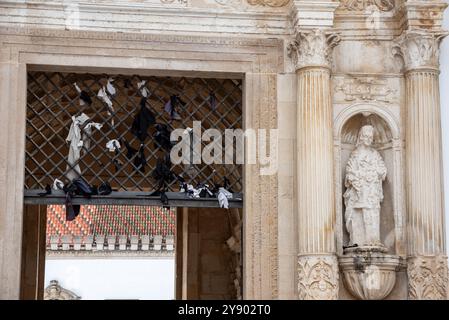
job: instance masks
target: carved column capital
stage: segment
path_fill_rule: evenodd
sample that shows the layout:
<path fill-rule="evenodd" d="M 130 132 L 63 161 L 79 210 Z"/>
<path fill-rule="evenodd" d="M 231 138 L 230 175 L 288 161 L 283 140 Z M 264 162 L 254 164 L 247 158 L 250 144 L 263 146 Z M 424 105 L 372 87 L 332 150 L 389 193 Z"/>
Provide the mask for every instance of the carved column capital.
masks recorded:
<path fill-rule="evenodd" d="M 447 256 L 418 256 L 409 258 L 408 261 L 407 271 L 409 287 L 409 299 L 416 300 L 446 300 L 448 292 L 448 267 Z"/>
<path fill-rule="evenodd" d="M 340 36 L 336 33 L 320 29 L 298 31 L 293 42 L 288 45 L 288 54 L 293 60 L 296 70 L 306 67 L 315 66 L 331 68 L 332 60 L 332 50 L 340 41 Z"/>
<path fill-rule="evenodd" d="M 395 40 L 393 47 L 393 54 L 401 57 L 404 63 L 405 71 L 409 71 L 417 69 L 432 69 L 439 70 L 439 60 L 440 44 L 442 40 L 448 33 L 443 31 L 439 32 L 429 32 L 421 30 L 412 30 L 410 31 L 406 31 Z"/>
<path fill-rule="evenodd" d="M 298 255 L 298 291 L 300 300 L 334 300 L 338 299 L 339 285 L 339 273 L 337 257 L 331 254 L 318 254 L 314 255 Z"/>

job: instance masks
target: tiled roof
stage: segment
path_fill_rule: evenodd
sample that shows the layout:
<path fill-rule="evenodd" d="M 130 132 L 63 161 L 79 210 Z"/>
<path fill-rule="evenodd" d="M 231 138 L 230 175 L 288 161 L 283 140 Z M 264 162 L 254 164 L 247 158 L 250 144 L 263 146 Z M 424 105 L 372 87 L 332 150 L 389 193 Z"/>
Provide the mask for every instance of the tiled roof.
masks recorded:
<path fill-rule="evenodd" d="M 98 235 L 127 235 L 128 237 L 132 235 L 159 235 L 166 236 L 175 234 L 175 228 L 176 214 L 174 209 L 165 209 L 161 207 L 137 206 L 121 206 L 101 205 L 97 206 L 89 205 L 81 206 L 80 213 L 76 219 L 72 221 L 65 221 L 65 207 L 61 205 L 49 205 L 47 211 L 47 243 L 52 235 L 62 236 L 67 235 L 77 236 Z"/>

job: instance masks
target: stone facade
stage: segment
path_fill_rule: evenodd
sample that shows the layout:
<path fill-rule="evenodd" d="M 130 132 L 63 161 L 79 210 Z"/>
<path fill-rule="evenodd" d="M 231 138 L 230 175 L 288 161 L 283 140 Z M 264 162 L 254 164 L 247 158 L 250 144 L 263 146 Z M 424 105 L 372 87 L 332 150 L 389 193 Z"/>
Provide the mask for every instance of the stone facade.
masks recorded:
<path fill-rule="evenodd" d="M 396 271 L 395 284 L 388 278 L 388 299 L 446 299 L 448 287 L 443 204 L 440 113 L 438 84 L 439 46 L 446 33 L 441 27 L 442 16 L 447 4 L 443 1 L 400 0 L 396 1 L 234 0 L 164 0 L 133 1 L 111 0 L 83 2 L 75 1 L 8 1 L 0 3 L 0 141 L 3 146 L 0 155 L 0 298 L 18 299 L 20 290 L 21 243 L 23 202 L 25 113 L 26 107 L 26 71 L 31 70 L 53 70 L 151 75 L 172 75 L 221 77 L 225 75 L 242 78 L 244 82 L 244 128 L 278 129 L 278 171 L 271 175 L 260 175 L 261 164 L 244 164 L 243 253 L 243 299 L 343 299 L 368 298 L 349 293 L 364 283 L 345 283 L 354 278 L 353 270 L 361 271 L 354 259 L 347 261 L 343 248 L 348 244 L 348 235 L 344 227 L 343 179 L 344 169 L 359 128 L 364 124 L 374 125 L 376 132 L 374 145 L 385 161 L 388 173 L 384 185 L 384 200 L 381 206 L 380 236 L 390 256 L 378 258 L 380 262 L 397 261 L 397 267 L 387 269 Z M 343 272 L 352 263 L 351 276 L 343 277 Z"/>

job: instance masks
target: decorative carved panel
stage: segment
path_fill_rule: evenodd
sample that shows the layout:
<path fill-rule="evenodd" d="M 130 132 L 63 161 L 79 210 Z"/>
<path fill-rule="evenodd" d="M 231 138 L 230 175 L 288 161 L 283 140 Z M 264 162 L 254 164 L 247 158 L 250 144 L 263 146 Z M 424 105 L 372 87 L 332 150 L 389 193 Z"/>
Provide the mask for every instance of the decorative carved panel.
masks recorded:
<path fill-rule="evenodd" d="M 307 256 L 302 256 L 298 257 L 298 291 L 300 300 L 334 300 L 338 299 L 339 279 L 338 265 L 337 258 L 332 255 L 309 255 Z"/>
<path fill-rule="evenodd" d="M 448 268 L 447 257 L 445 256 L 428 257 L 418 256 L 409 259 L 408 264 L 408 270 L 407 270 L 409 286 L 409 299 L 414 300 L 446 300 L 448 292 Z"/>
<path fill-rule="evenodd" d="M 369 7 L 372 6 L 376 6 L 379 10 L 384 11 L 390 11 L 394 9 L 395 7 L 395 0 L 341 0 L 341 8 L 343 8 L 350 11 L 363 11 Z"/>
<path fill-rule="evenodd" d="M 394 100 L 397 90 L 390 87 L 388 84 L 387 80 L 374 77 L 356 77 L 352 78 L 342 79 L 337 80 L 334 91 L 337 93 L 339 92 L 343 93 L 345 101 L 377 101 L 390 103 Z"/>

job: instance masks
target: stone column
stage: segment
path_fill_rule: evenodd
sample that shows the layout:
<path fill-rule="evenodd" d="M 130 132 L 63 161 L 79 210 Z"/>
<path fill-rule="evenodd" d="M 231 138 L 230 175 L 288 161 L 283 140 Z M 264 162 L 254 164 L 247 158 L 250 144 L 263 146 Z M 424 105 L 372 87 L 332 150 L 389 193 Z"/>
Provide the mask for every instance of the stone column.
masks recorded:
<path fill-rule="evenodd" d="M 405 105 L 406 147 L 406 175 L 408 251 L 408 266 L 407 270 L 409 286 L 409 299 L 446 299 L 447 295 L 448 270 L 445 244 L 443 188 L 441 131 L 439 89 L 439 45 L 445 34 L 427 31 L 405 31 L 396 41 L 394 47 L 394 54 L 400 55 L 404 59 L 405 69 L 406 101 Z"/>
<path fill-rule="evenodd" d="M 300 299 L 338 299 L 338 264 L 336 255 L 334 230 L 335 222 L 333 166 L 332 110 L 330 84 L 330 74 L 332 49 L 339 43 L 339 37 L 335 34 L 327 32 L 321 29 L 297 32 L 296 39 L 289 47 L 289 55 L 294 59 L 297 77 L 297 167 L 298 248 L 298 291 Z"/>
<path fill-rule="evenodd" d="M 4 45 L 0 52 L 0 143 L 1 147 L 0 152 L 0 300 L 7 299 L 20 299 L 20 285 L 22 238 L 23 202 L 24 174 L 25 144 L 26 94 L 26 65 L 19 62 L 18 53 Z"/>

